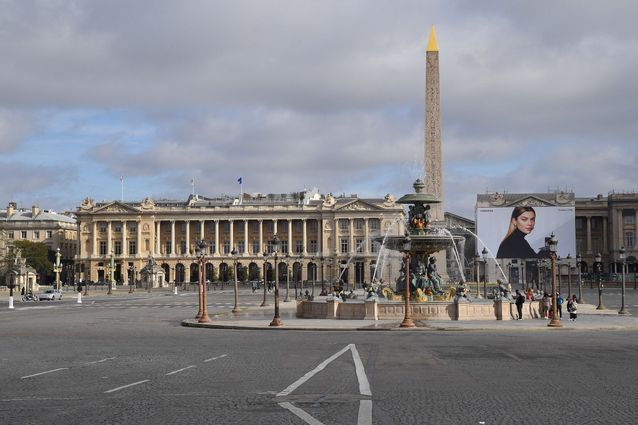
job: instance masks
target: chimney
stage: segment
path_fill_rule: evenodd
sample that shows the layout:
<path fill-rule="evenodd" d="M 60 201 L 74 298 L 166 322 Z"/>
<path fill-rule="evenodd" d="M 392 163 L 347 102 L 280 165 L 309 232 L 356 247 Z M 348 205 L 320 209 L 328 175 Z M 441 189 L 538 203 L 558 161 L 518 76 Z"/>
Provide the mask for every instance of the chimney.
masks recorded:
<path fill-rule="evenodd" d="M 33 205 L 32 208 L 32 218 L 35 218 L 38 214 L 40 211 L 39 207 L 35 205 Z"/>
<path fill-rule="evenodd" d="M 14 213 L 17 208 L 17 203 L 15 202 L 9 202 L 7 209 L 7 217 L 11 217 Z"/>

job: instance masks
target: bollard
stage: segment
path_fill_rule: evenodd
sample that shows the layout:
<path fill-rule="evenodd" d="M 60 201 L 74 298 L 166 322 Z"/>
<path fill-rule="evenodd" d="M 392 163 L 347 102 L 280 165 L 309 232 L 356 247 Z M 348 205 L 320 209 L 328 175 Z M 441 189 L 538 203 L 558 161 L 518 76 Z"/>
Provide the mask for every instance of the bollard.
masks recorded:
<path fill-rule="evenodd" d="M 77 303 L 81 304 L 82 302 L 82 294 L 83 293 L 79 292 L 77 294 Z"/>
<path fill-rule="evenodd" d="M 177 295 L 178 294 L 176 285 L 174 288 L 174 294 Z"/>
<path fill-rule="evenodd" d="M 10 296 L 9 299 L 9 309 L 14 309 L 13 296 Z"/>

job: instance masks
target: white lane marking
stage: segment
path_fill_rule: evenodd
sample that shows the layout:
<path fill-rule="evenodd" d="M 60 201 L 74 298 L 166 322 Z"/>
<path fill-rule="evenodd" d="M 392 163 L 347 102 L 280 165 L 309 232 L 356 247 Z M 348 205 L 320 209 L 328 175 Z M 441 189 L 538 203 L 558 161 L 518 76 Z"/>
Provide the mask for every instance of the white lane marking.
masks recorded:
<path fill-rule="evenodd" d="M 284 403 L 279 403 L 279 407 L 280 406 L 288 410 L 295 415 L 304 421 L 308 424 L 313 425 L 324 425 L 323 423 L 317 420 L 302 409 L 296 407 L 288 402 L 282 402 Z"/>
<path fill-rule="evenodd" d="M 355 365 L 356 372 L 359 383 L 359 388 L 360 394 L 365 395 L 371 396 L 372 395 L 369 383 L 361 360 L 358 352 L 355 345 L 351 343 L 350 347 Z"/>
<path fill-rule="evenodd" d="M 26 376 L 21 377 L 21 379 L 24 379 L 33 377 L 41 375 L 59 371 L 62 370 L 68 370 L 68 368 L 64 367 L 66 368 L 59 368 L 52 370 L 47 371 L 34 374 Z"/>
<path fill-rule="evenodd" d="M 183 371 L 188 369 L 196 367 L 195 365 L 192 365 L 185 367 L 181 369 L 176 370 L 168 373 L 166 373 L 166 376 L 172 375 Z"/>
<path fill-rule="evenodd" d="M 210 362 L 210 361 L 219 359 L 227 356 L 227 354 L 223 354 L 223 355 L 218 356 L 204 360 L 204 362 Z"/>
<path fill-rule="evenodd" d="M 359 409 L 357 425 L 372 425 L 372 400 L 360 400 L 360 404 Z"/>
<path fill-rule="evenodd" d="M 123 389 L 137 385 L 147 382 L 151 381 L 147 379 L 148 380 L 144 380 L 133 383 L 119 387 L 109 390 L 108 390 L 103 393 L 111 393 Z"/>
<path fill-rule="evenodd" d="M 350 349 L 351 345 L 348 345 L 341 350 L 330 357 L 321 363 L 314 369 L 303 376 L 298 380 L 282 391 L 276 395 L 277 397 L 282 396 L 288 395 L 293 391 L 311 378 L 317 373 L 324 369 L 326 366 L 344 353 Z"/>
<path fill-rule="evenodd" d="M 96 361 L 88 362 L 84 364 L 86 365 L 95 364 L 105 362 L 109 360 L 112 360 L 116 358 L 117 357 L 109 357 L 111 358 L 107 358 Z"/>

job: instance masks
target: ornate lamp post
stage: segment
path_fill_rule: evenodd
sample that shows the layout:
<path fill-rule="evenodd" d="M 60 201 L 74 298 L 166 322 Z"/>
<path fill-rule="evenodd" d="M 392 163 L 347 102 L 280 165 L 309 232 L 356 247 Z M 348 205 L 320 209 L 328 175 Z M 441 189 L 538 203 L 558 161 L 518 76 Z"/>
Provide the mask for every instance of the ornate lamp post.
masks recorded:
<path fill-rule="evenodd" d="M 264 250 L 263 255 L 264 260 L 263 271 L 263 300 L 261 305 L 259 306 L 263 307 L 268 305 L 267 302 L 266 294 L 267 290 L 267 276 L 268 256 L 268 252 Z"/>
<path fill-rule="evenodd" d="M 114 274 L 114 255 L 113 250 L 111 250 L 109 256 L 110 260 L 109 263 L 108 284 L 108 288 L 107 295 L 111 295 L 112 293 L 112 285 Z"/>
<path fill-rule="evenodd" d="M 572 258 L 569 252 L 565 260 L 567 265 L 568 271 L 568 292 L 567 296 L 571 298 L 572 293 L 571 280 L 571 275 L 572 269 L 571 262 Z"/>
<path fill-rule="evenodd" d="M 484 265 L 484 275 L 483 286 L 484 292 L 483 290 L 483 295 L 487 300 L 487 256 L 488 252 L 485 246 L 481 252 L 482 257 L 482 261 Z"/>
<path fill-rule="evenodd" d="M 14 306 L 13 291 L 16 286 L 15 279 L 14 275 L 9 278 L 11 279 L 8 284 L 9 292 L 9 303 L 8 308 L 10 309 L 14 309 Z"/>
<path fill-rule="evenodd" d="M 300 292 L 300 296 L 303 300 L 304 293 L 303 288 L 303 270 L 304 266 L 303 265 L 303 261 L 304 257 L 303 252 L 300 252 L 298 257 L 299 257 L 300 268 L 299 273 L 299 280 Z"/>
<path fill-rule="evenodd" d="M 324 272 L 324 260 L 325 260 L 323 256 L 320 256 L 319 260 L 321 265 L 321 286 L 322 290 L 321 291 L 321 295 L 325 295 L 326 293 L 325 289 Z"/>
<path fill-rule="evenodd" d="M 231 255 L 233 259 L 234 269 L 234 307 L 232 311 L 233 313 L 237 313 L 240 312 L 238 297 L 238 286 L 237 269 L 237 265 L 238 253 L 235 248 L 234 246 L 231 251 Z"/>
<path fill-rule="evenodd" d="M 284 302 L 290 302 L 289 293 L 290 270 L 290 256 L 288 252 L 287 251 L 285 255 L 286 271 L 286 293 L 285 297 Z"/>
<path fill-rule="evenodd" d="M 602 296 L 603 294 L 603 270 L 602 257 L 600 253 L 597 253 L 595 257 L 595 261 L 593 265 L 593 269 L 596 274 L 596 276 L 598 283 L 598 303 L 597 310 L 601 310 L 605 309 Z"/>
<path fill-rule="evenodd" d="M 312 278 L 311 283 L 312 281 L 311 296 L 314 301 L 314 293 L 316 277 L 316 268 L 317 270 L 316 263 L 316 257 L 312 255 L 311 259 L 312 271 Z"/>
<path fill-rule="evenodd" d="M 552 320 L 548 323 L 548 327 L 563 327 L 558 317 L 557 302 L 556 272 L 557 254 L 556 255 L 558 241 L 553 232 L 549 241 L 549 245 L 551 265 L 552 294 Z"/>
<path fill-rule="evenodd" d="M 622 272 L 622 279 L 621 302 L 621 308 L 618 314 L 623 315 L 630 315 L 629 311 L 626 309 L 625 300 L 625 270 L 626 266 L 625 251 L 624 245 L 619 250 L 619 254 L 621 262 Z"/>
<path fill-rule="evenodd" d="M 578 280 L 578 288 L 579 292 L 578 303 L 582 304 L 583 302 L 584 304 L 584 299 L 582 293 L 582 278 L 581 274 L 582 266 L 582 256 L 578 253 L 576 259 L 577 260 Z"/>
<path fill-rule="evenodd" d="M 275 234 L 271 242 L 274 258 L 275 287 L 274 294 L 274 316 L 269 326 L 278 327 L 284 325 L 280 317 L 279 306 L 279 286 L 277 256 L 280 245 L 280 241 L 277 235 Z"/>
<path fill-rule="evenodd" d="M 62 270 L 60 262 L 60 258 L 61 256 L 59 247 L 58 247 L 55 254 L 56 258 L 56 262 L 53 269 L 56 275 L 55 282 L 57 291 L 58 290 L 60 290 L 60 273 Z"/>
<path fill-rule="evenodd" d="M 211 321 L 207 311 L 207 291 L 205 290 L 204 273 L 205 259 L 206 249 L 207 243 L 203 240 L 198 240 L 196 247 L 196 255 L 198 259 L 198 269 L 199 285 L 198 285 L 201 310 L 201 314 L 198 318 L 198 323 L 206 323 Z"/>
<path fill-rule="evenodd" d="M 410 268 L 411 239 L 408 233 L 403 240 L 401 250 L 404 254 L 405 258 L 405 292 L 404 297 L 405 301 L 404 310 L 404 318 L 399 327 L 408 328 L 416 327 L 411 317 L 410 302 L 410 281 L 411 277 Z"/>
<path fill-rule="evenodd" d="M 134 292 L 135 280 L 135 267 L 134 262 L 129 268 L 130 274 L 131 272 L 131 277 L 129 283 L 129 293 L 133 293 Z"/>

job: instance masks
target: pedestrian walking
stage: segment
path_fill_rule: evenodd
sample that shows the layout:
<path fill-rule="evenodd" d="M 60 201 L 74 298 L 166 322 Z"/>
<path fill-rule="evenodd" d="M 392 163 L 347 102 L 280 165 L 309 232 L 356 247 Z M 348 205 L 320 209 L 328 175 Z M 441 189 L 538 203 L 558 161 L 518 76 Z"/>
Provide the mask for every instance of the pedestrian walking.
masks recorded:
<path fill-rule="evenodd" d="M 521 290 L 516 290 L 516 292 L 515 303 L 517 308 L 518 316 L 517 320 L 522 320 L 522 315 L 523 305 L 525 302 L 525 296 L 519 291 Z"/>
<path fill-rule="evenodd" d="M 564 300 L 560 294 L 561 293 L 557 292 L 557 308 L 558 314 L 560 319 L 562 319 L 562 303 L 563 305 Z"/>
<path fill-rule="evenodd" d="M 578 307 L 577 299 L 576 295 L 572 295 L 567 304 L 567 309 L 570 315 L 569 318 L 570 321 L 575 321 L 577 318 L 577 305 Z"/>
<path fill-rule="evenodd" d="M 551 298 L 547 292 L 545 292 L 542 298 L 541 305 L 542 303 L 543 314 L 542 316 L 546 319 L 550 318 L 549 317 L 550 312 L 551 308 Z"/>

